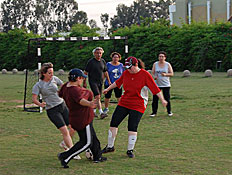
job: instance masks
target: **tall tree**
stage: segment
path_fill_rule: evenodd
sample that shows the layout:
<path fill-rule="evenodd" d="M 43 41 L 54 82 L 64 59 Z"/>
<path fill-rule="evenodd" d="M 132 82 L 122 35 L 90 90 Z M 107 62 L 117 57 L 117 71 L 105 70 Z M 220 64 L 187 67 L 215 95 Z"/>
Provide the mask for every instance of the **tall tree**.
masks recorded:
<path fill-rule="evenodd" d="M 90 20 L 89 21 L 89 25 L 91 29 L 98 28 L 97 25 L 97 24 L 96 20 L 92 19 Z"/>
<path fill-rule="evenodd" d="M 42 33 L 45 35 L 49 35 L 55 32 L 60 31 L 69 31 L 73 25 L 77 23 L 86 24 L 88 20 L 86 13 L 82 11 L 78 11 L 78 4 L 73 0 L 45 0 L 47 1 L 41 0 L 6 0 L 1 4 L 2 10 L 2 25 L 5 32 L 9 31 L 11 29 L 20 27 L 24 26 L 35 33 Z"/>
<path fill-rule="evenodd" d="M 133 24 L 139 24 L 142 22 L 141 19 L 149 18 L 152 22 L 161 18 L 168 19 L 168 6 L 176 0 L 160 0 L 159 2 L 147 0 L 135 0 L 132 5 L 129 7 L 123 4 L 119 4 L 117 8 L 116 7 L 117 15 L 110 19 L 111 28 L 116 29 L 121 27 L 130 26 Z"/>
<path fill-rule="evenodd" d="M 106 14 L 101 14 L 100 18 L 105 30 L 105 34 L 107 34 L 108 26 L 109 18 L 109 14 L 105 13 Z"/>

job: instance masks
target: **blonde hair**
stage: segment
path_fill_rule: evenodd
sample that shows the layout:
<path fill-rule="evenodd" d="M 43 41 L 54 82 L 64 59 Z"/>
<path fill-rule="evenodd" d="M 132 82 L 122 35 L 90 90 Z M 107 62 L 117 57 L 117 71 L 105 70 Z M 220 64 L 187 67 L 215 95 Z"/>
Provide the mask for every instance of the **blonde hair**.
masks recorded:
<path fill-rule="evenodd" d="M 40 70 L 39 71 L 40 75 L 40 79 L 43 80 L 44 79 L 44 75 L 42 74 L 46 74 L 49 68 L 53 68 L 53 64 L 50 62 L 46 63 L 43 63 L 43 64 Z"/>

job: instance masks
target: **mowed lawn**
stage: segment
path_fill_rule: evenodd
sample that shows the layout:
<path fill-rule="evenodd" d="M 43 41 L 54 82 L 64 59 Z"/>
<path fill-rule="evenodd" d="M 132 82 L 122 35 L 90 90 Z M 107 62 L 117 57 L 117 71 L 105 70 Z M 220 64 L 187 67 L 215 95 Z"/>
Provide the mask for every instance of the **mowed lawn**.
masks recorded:
<path fill-rule="evenodd" d="M 17 107 L 23 103 L 24 83 L 24 74 L 13 75 L 9 73 L 6 75 L 0 74 L 0 175 L 7 175 L 83 175 L 156 175 L 169 174 L 218 175 L 223 175 L 232 174 L 232 78 L 227 77 L 225 73 L 214 73 L 212 78 L 204 78 L 204 73 L 192 73 L 192 77 L 183 78 L 181 73 L 176 73 L 172 79 L 171 98 L 173 117 L 168 117 L 164 108 L 159 105 L 158 116 L 153 118 L 149 117 L 151 110 L 151 97 L 147 109 L 140 123 L 138 133 L 138 139 L 135 148 L 136 150 L 134 159 L 130 159 L 126 156 L 127 144 L 127 119 L 119 126 L 119 132 L 115 144 L 116 152 L 104 155 L 108 158 L 107 162 L 95 164 L 87 160 L 84 153 L 81 154 L 82 160 L 71 160 L 69 169 L 63 169 L 60 164 L 57 158 L 57 153 L 64 151 L 58 146 L 62 139 L 61 135 L 55 127 L 48 119 L 45 112 L 39 113 L 24 112 L 22 107 Z M 102 149 L 107 143 L 107 138 L 110 119 L 116 104 L 111 104 L 109 117 L 102 120 L 98 119 L 94 119 L 94 126 L 99 139 L 101 142 Z M 74 139 L 75 143 L 78 139 L 77 134 Z"/>

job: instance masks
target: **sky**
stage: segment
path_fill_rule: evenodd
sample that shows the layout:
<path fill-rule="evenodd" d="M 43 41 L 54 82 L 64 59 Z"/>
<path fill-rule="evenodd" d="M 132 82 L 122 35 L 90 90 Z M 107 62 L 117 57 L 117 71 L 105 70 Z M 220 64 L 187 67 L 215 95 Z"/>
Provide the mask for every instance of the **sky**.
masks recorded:
<path fill-rule="evenodd" d="M 101 14 L 108 13 L 110 18 L 116 15 L 116 8 L 118 5 L 119 4 L 125 4 L 126 6 L 130 6 L 133 2 L 135 0 L 77 0 L 75 1 L 79 4 L 78 5 L 79 10 L 85 11 L 87 14 L 88 20 L 93 19 L 97 22 L 97 26 L 102 28 L 102 24 L 100 18 Z"/>

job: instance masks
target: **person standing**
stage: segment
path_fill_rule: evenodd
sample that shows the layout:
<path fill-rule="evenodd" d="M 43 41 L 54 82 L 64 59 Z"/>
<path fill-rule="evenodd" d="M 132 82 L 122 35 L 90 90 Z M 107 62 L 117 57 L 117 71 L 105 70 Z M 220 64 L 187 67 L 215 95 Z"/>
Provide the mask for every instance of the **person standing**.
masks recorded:
<path fill-rule="evenodd" d="M 153 64 L 152 73 L 153 76 L 158 87 L 162 90 L 164 98 L 168 102 L 167 107 L 167 112 L 169 116 L 173 116 L 173 114 L 171 110 L 170 95 L 170 87 L 171 89 L 170 77 L 172 77 L 174 75 L 173 70 L 171 64 L 165 61 L 167 56 L 166 52 L 162 51 L 160 53 L 159 51 L 158 57 L 159 61 L 158 61 Z M 157 115 L 158 105 L 158 97 L 154 95 L 153 94 L 152 110 L 152 114 L 151 112 L 150 116 L 153 117 Z"/>
<path fill-rule="evenodd" d="M 93 93 L 85 88 L 81 87 L 83 83 L 84 78 L 88 78 L 87 77 L 82 70 L 76 68 L 69 71 L 69 82 L 65 83 L 61 88 L 58 95 L 64 99 L 69 109 L 69 115 L 70 123 L 73 129 L 77 131 L 80 139 L 72 148 L 67 151 L 57 154 L 61 164 L 64 168 L 69 168 L 68 164 L 70 160 L 81 153 L 89 148 L 93 154 L 93 160 L 95 163 L 102 162 L 108 159 L 102 156 L 100 144 L 93 127 L 93 123 L 94 114 L 93 110 L 96 106 L 96 99 L 92 102 L 93 97 Z"/>
<path fill-rule="evenodd" d="M 53 124 L 59 129 L 62 134 L 65 145 L 69 148 L 73 146 L 73 144 L 69 131 L 67 127 L 69 124 L 69 117 L 68 119 L 69 112 L 67 107 L 63 99 L 58 96 L 58 86 L 61 86 L 63 83 L 59 78 L 53 75 L 53 64 L 49 62 L 50 63 L 44 63 L 39 71 L 40 73 L 40 81 L 36 83 L 33 87 L 32 92 L 32 99 L 34 103 L 40 107 L 45 107 L 48 117 Z M 38 101 L 38 95 L 41 94 L 42 96 L 43 102 Z"/>
<path fill-rule="evenodd" d="M 110 128 L 108 132 L 108 143 L 102 151 L 104 153 L 112 152 L 115 150 L 114 145 L 115 140 L 118 130 L 119 125 L 124 119 L 129 114 L 128 123 L 128 145 L 126 154 L 129 158 L 133 158 L 135 156 L 133 152 L 137 138 L 137 129 L 141 118 L 147 106 L 148 100 L 148 88 L 155 95 L 159 97 L 164 107 L 168 103 L 164 99 L 160 90 L 156 85 L 151 75 L 144 69 L 144 65 L 142 61 L 134 57 L 128 57 L 125 62 L 125 68 L 128 69 L 123 72 L 122 76 L 106 89 L 102 92 L 105 94 L 109 91 L 114 88 L 123 86 L 124 90 L 125 90 L 112 116 L 110 124 Z"/>
<path fill-rule="evenodd" d="M 123 64 L 119 62 L 121 59 L 121 55 L 117 52 L 113 52 L 110 57 L 112 58 L 112 61 L 106 64 L 109 76 L 111 83 L 113 83 L 118 79 L 119 79 L 122 74 L 124 70 Z M 118 103 L 122 94 L 122 88 L 115 87 L 113 90 L 111 90 L 106 94 L 105 95 L 105 109 L 103 111 L 104 113 L 108 113 L 109 112 L 109 108 L 108 108 L 110 100 L 112 93 L 112 92 L 114 89 L 115 96 L 115 98 L 116 96 Z M 105 89 L 109 87 L 110 84 L 109 83 L 106 78 L 106 80 L 104 85 L 105 87 Z"/>
<path fill-rule="evenodd" d="M 85 70 L 85 74 L 88 75 L 89 83 L 91 89 L 97 102 L 97 108 L 98 108 L 101 119 L 105 118 L 108 115 L 104 113 L 102 109 L 101 100 L 102 88 L 104 76 L 106 77 L 110 85 L 111 83 L 107 70 L 106 62 L 105 61 L 102 57 L 102 55 L 104 52 L 104 51 L 101 47 L 97 47 L 91 52 L 93 52 L 94 58 L 88 60 Z M 97 117 L 96 109 L 94 109 L 95 116 Z M 86 87 L 86 80 L 84 80 L 84 87 Z"/>

